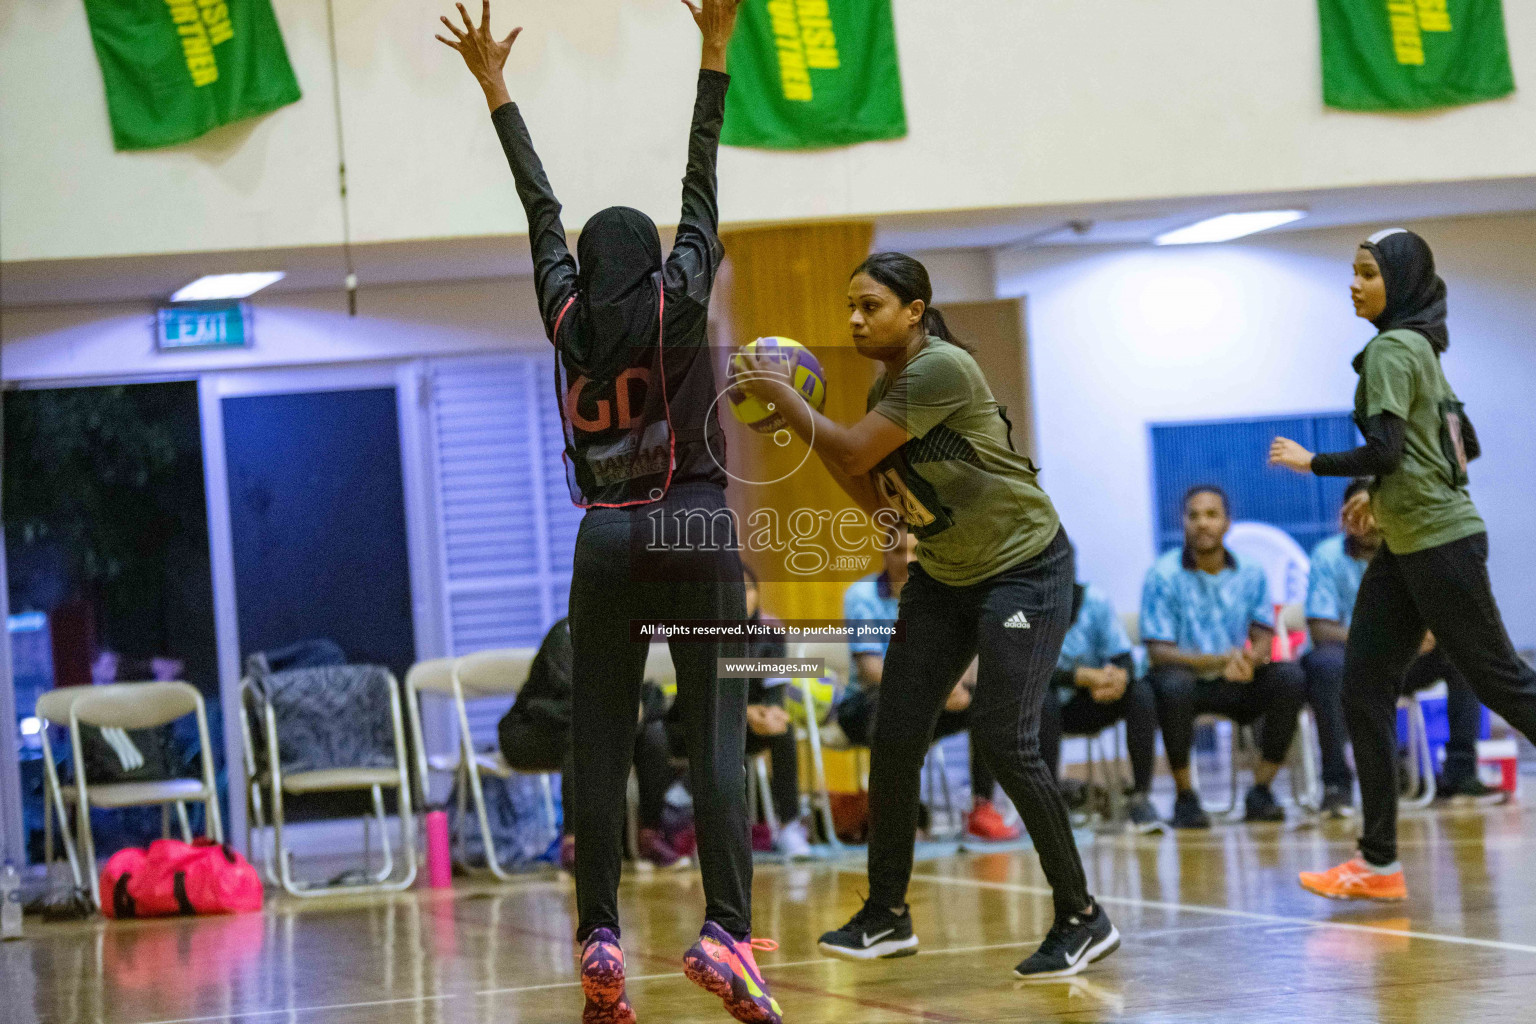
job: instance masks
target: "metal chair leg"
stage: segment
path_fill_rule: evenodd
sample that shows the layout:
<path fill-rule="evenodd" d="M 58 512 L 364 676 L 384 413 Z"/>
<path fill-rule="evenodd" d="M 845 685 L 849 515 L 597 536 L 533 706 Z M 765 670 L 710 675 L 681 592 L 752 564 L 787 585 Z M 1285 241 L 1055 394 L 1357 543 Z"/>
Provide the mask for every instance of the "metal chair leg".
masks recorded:
<path fill-rule="evenodd" d="M 377 882 L 382 883 L 392 875 L 394 869 L 393 856 L 388 834 L 387 821 L 381 786 L 374 786 L 371 790 L 374 813 L 379 825 L 382 859 L 382 870 L 371 877 Z"/>
<path fill-rule="evenodd" d="M 551 775 L 547 773 L 541 773 L 538 777 L 541 790 L 542 800 L 545 811 L 546 820 L 553 836 L 559 838 L 560 828 L 553 797 L 553 789 Z"/>
<path fill-rule="evenodd" d="M 806 717 L 806 733 L 809 746 L 813 772 L 813 784 L 815 788 L 813 799 L 818 801 L 828 845 L 835 850 L 842 850 L 842 844 L 836 834 L 819 730 L 819 716 L 816 706 L 814 693 L 808 688 L 799 694 Z"/>
<path fill-rule="evenodd" d="M 1414 809 L 1421 809 L 1433 802 L 1436 794 L 1433 754 L 1427 735 L 1427 723 L 1422 706 L 1415 695 L 1410 695 L 1403 700 L 1407 716 L 1409 785 L 1406 796 L 1400 799 L 1401 806 Z"/>
<path fill-rule="evenodd" d="M 777 844 L 780 826 L 773 800 L 766 753 L 753 757 L 755 779 L 760 802 L 763 810 L 763 817 L 768 825 L 772 839 Z"/>

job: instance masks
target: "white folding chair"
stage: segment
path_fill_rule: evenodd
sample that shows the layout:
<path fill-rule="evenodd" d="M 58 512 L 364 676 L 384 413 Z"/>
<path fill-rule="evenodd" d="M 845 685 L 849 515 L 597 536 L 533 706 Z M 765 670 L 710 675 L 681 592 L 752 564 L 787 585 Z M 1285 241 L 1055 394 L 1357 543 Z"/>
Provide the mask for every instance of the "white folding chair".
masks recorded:
<path fill-rule="evenodd" d="M 61 784 L 49 736 L 49 725 L 69 728 L 71 707 L 76 699 L 92 690 L 82 685 L 49 690 L 37 699 L 34 715 L 40 720 L 40 735 L 42 746 L 44 779 L 44 859 L 50 866 L 53 861 L 53 821 L 57 818 L 60 837 L 75 885 L 82 888 L 85 884 L 71 831 L 73 826 L 65 804 L 74 805 L 78 792 L 72 788 L 66 790 Z"/>
<path fill-rule="evenodd" d="M 517 697 L 538 652 L 528 648 L 507 648 L 418 663 L 407 674 L 408 712 L 417 758 L 417 772 L 422 801 L 426 800 L 431 771 L 453 776 L 460 796 L 460 822 L 466 817 L 466 802 L 472 803 L 486 853 L 487 867 L 495 877 L 505 880 L 513 877 L 502 868 L 489 821 L 482 776 L 510 779 L 517 771 L 509 766 L 501 752 L 476 752 L 468 721 L 467 702 L 483 699 Z M 421 719 L 420 700 L 426 693 L 451 700 L 457 741 L 453 754 L 431 757 L 427 753 Z M 547 824 L 553 833 L 559 832 L 550 773 L 533 773 L 540 782 Z"/>
<path fill-rule="evenodd" d="M 242 700 L 248 692 L 256 701 L 263 726 L 267 762 L 263 779 L 269 787 L 273 834 L 267 869 L 271 874 L 271 859 L 276 856 L 276 880 L 287 893 L 301 898 L 352 893 L 398 891 L 408 888 L 414 881 L 418 866 L 409 772 L 398 685 L 393 674 L 380 669 L 377 684 L 387 687 L 395 765 L 387 766 L 333 767 L 285 773 L 282 768 L 276 712 L 270 700 L 248 680 L 242 687 Z M 312 884 L 299 881 L 292 871 L 292 853 L 286 843 L 284 796 L 369 791 L 373 815 L 380 827 L 382 865 L 369 882 L 345 885 Z M 388 832 L 384 790 L 395 790 L 404 868 L 397 879 Z M 247 767 L 256 779 L 252 736 L 248 727 L 243 730 L 247 746 Z M 260 793 L 257 789 L 255 807 L 260 808 Z M 367 836 L 367 817 L 363 825 Z"/>
<path fill-rule="evenodd" d="M 1426 717 L 1418 693 L 1401 696 L 1397 706 L 1405 710 L 1407 718 L 1407 773 L 1399 800 L 1400 806 L 1415 809 L 1428 807 L 1436 797 L 1436 782 L 1433 752 L 1429 741 Z"/>
<path fill-rule="evenodd" d="M 176 806 L 185 837 L 191 834 L 184 806 L 188 802 L 204 803 L 209 836 L 219 843 L 224 841 L 205 706 L 200 692 L 185 682 L 148 682 L 87 688 L 69 703 L 68 713 L 76 783 L 77 824 L 93 899 L 100 907 L 100 892 L 90 815 L 91 807 Z M 200 746 L 201 778 L 109 783 L 91 787 L 83 754 L 81 725 L 107 729 L 138 730 L 163 726 L 188 715 L 196 716 Z"/>

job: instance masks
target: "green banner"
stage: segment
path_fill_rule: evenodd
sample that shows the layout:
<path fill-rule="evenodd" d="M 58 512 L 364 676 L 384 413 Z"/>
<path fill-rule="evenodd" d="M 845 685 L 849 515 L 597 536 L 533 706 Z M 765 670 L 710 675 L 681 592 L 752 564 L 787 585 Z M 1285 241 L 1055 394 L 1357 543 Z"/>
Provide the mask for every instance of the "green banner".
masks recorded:
<path fill-rule="evenodd" d="M 298 100 L 301 95 L 269 0 L 84 0 L 94 44 L 103 76 L 115 147 L 119 150 L 138 150 L 174 145 L 194 139 L 225 123 L 265 113 Z"/>
<path fill-rule="evenodd" d="M 728 95 L 722 141 L 729 145 L 775 149 L 812 149 L 903 137 L 907 132 L 890 0 L 743 0 L 728 57 L 732 83 Z"/>
<path fill-rule="evenodd" d="M 1500 0 L 1319 0 L 1325 104 L 1346 110 L 1417 110 L 1478 102 L 1508 95 L 1515 89 Z"/>

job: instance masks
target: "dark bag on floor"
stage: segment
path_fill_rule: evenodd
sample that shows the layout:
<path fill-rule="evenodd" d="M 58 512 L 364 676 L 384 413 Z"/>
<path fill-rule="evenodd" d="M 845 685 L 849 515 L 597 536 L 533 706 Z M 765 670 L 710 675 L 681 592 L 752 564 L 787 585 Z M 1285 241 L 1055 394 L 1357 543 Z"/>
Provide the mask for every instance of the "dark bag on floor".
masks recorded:
<path fill-rule="evenodd" d="M 482 773 L 481 781 L 491 833 L 502 867 L 509 870 L 528 869 L 554 857 L 558 851 L 561 811 L 558 775 L 551 780 L 557 827 L 551 830 L 539 780 L 533 775 L 515 774 L 507 780 Z M 461 776 L 448 800 L 451 833 L 462 837 L 464 860 L 473 865 L 485 865 L 486 855 L 473 802 L 465 793 L 463 820 L 459 814 Z"/>

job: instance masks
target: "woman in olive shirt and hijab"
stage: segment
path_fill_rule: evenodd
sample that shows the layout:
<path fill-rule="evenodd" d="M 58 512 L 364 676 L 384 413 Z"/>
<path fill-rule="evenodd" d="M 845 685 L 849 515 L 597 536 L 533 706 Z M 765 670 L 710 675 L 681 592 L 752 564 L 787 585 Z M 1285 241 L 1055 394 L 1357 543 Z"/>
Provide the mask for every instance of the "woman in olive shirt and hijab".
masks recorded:
<path fill-rule="evenodd" d="M 1396 848 L 1397 775 L 1396 708 L 1399 681 L 1429 630 L 1481 701 L 1528 737 L 1536 738 L 1536 673 L 1515 653 L 1494 599 L 1487 570 L 1488 539 L 1485 526 L 1467 491 L 1467 463 L 1481 454 L 1476 435 L 1441 368 L 1441 356 L 1448 347 L 1446 287 L 1436 272 L 1429 244 L 1413 232 L 1398 228 L 1376 233 L 1356 251 L 1352 292 L 1356 313 L 1380 331 L 1353 361 L 1360 378 L 1354 412 L 1366 444 L 1349 452 L 1315 455 L 1288 438 L 1275 439 L 1269 461 L 1306 474 L 1374 477 L 1370 491 L 1352 496 L 1344 515 L 1362 523 L 1373 517 L 1384 541 L 1361 580 L 1347 646 L 1343 699 L 1362 792 L 1363 829 L 1358 856 L 1325 872 L 1302 872 L 1302 886 L 1329 898 L 1399 900 L 1407 897 Z"/>

